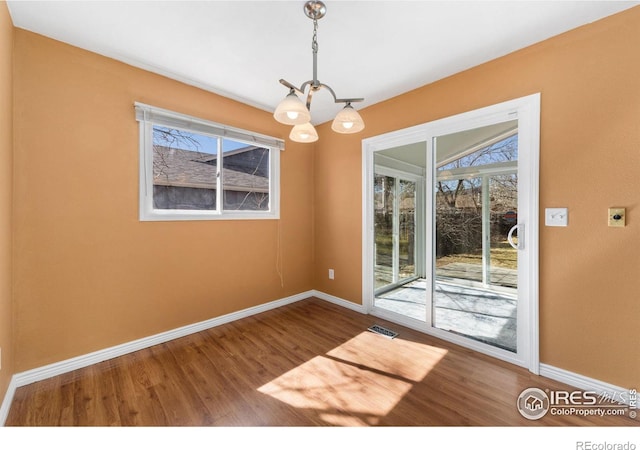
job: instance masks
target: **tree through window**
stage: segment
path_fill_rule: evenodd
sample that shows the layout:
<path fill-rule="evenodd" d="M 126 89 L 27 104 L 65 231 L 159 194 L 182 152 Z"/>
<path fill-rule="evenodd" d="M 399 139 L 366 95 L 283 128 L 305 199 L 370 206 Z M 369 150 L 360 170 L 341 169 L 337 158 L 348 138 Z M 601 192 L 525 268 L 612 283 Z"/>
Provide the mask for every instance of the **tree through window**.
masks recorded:
<path fill-rule="evenodd" d="M 238 129 L 229 134 L 228 129 L 184 116 L 169 116 L 160 112 L 149 117 L 139 110 L 138 119 L 141 123 L 142 142 L 141 155 L 142 175 L 145 181 L 141 185 L 141 220 L 180 220 L 214 218 L 260 218 L 277 216 L 279 160 L 280 142 L 272 138 L 277 145 L 268 145 L 270 141 L 257 135 L 257 140 L 252 134 L 243 135 Z M 227 137 L 234 132 L 244 138 Z"/>

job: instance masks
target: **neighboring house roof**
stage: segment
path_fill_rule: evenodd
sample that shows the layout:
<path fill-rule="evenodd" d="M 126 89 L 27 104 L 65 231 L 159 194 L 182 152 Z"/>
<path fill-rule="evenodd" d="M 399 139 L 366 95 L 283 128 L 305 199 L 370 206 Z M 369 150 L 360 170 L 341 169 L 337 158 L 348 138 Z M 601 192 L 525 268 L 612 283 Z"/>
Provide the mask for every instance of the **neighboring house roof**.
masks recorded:
<path fill-rule="evenodd" d="M 217 159 L 215 155 L 195 151 L 158 146 L 154 146 L 153 175 L 153 184 L 157 185 L 211 189 L 216 189 L 216 181 Z M 224 189 L 229 190 L 264 192 L 269 192 L 268 167 L 268 157 L 256 158 L 256 154 L 260 155 L 262 151 L 269 151 L 252 145 L 232 152 L 225 153 L 223 169 Z"/>

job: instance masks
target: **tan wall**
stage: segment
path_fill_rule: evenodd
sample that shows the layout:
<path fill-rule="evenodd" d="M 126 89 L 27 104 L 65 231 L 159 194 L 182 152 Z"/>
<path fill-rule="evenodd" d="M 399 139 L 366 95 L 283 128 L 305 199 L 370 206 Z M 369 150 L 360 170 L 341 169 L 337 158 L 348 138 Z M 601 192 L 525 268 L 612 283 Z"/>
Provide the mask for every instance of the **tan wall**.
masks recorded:
<path fill-rule="evenodd" d="M 331 132 L 327 123 L 319 128 L 320 138 L 314 158 L 316 183 L 314 288 L 361 304 L 361 139 L 534 93 L 541 92 L 540 205 L 541 209 L 540 250 L 540 332 L 541 362 L 621 386 L 640 386 L 640 368 L 638 326 L 640 315 L 640 89 L 640 6 L 586 26 L 371 107 L 362 112 L 367 127 L 361 136 L 346 139 Z M 545 228 L 544 207 L 569 207 L 569 228 Z M 622 206 L 627 208 L 628 224 L 624 229 L 607 228 L 607 207 Z M 335 281 L 327 280 L 327 268 L 335 268 Z"/>
<path fill-rule="evenodd" d="M 0 398 L 3 398 L 13 373 L 12 302 L 12 210 L 13 120 L 13 99 L 12 88 L 13 81 L 12 70 L 14 29 L 5 2 L 0 2 L 0 345 L 2 356 L 0 374 Z"/>
<path fill-rule="evenodd" d="M 640 315 L 640 235 L 637 178 L 640 173 L 640 61 L 636 56 L 640 33 L 640 8 L 636 8 L 363 110 L 367 128 L 358 136 L 337 136 L 327 126 L 318 127 L 322 137 L 314 147 L 289 143 L 282 157 L 282 220 L 274 221 L 140 223 L 138 219 L 138 130 L 132 103 L 138 101 L 283 138 L 289 130 L 275 123 L 270 114 L 168 79 L 12 27 L 4 5 L 0 7 L 0 189 L 0 343 L 3 348 L 0 393 L 12 374 L 315 288 L 360 304 L 361 300 L 361 139 L 537 92 L 542 92 L 540 207 L 567 206 L 570 211 L 570 228 L 540 228 L 541 359 L 545 363 L 623 386 L 639 386 L 640 361 L 637 357 L 637 319 Z M 606 209 L 611 206 L 628 207 L 628 226 L 623 229 L 606 228 Z M 15 309 L 11 312 L 11 229 L 12 167 L 13 163 L 13 272 Z M 13 128 L 11 124 L 11 39 L 14 43 Z M 276 268 L 279 251 L 283 267 L 283 287 Z M 336 280 L 327 280 L 327 268 L 336 269 Z"/>
<path fill-rule="evenodd" d="M 281 220 L 248 221 L 144 222 L 138 221 L 138 129 L 133 104 L 137 101 L 277 137 L 284 137 L 289 130 L 275 122 L 271 114 L 118 62 L 17 28 L 15 32 L 15 158 L 15 233 L 14 238 L 16 373 L 257 305 L 311 289 L 312 259 L 312 148 L 289 142 L 281 158 Z M 282 283 L 276 266 L 282 264 Z"/>

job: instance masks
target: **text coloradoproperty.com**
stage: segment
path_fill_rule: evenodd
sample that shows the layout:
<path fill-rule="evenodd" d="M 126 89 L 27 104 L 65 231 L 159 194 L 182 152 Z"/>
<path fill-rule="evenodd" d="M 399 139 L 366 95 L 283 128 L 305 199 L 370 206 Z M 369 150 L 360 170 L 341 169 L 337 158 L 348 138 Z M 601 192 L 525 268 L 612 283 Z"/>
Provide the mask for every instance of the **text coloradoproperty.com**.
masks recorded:
<path fill-rule="evenodd" d="M 618 408 L 607 408 L 599 407 L 601 408 L 557 407 L 553 407 L 548 411 L 553 415 L 559 415 L 557 416 L 566 415 L 591 416 L 598 416 L 602 417 L 607 416 L 624 416 L 626 413 L 626 409 Z"/>

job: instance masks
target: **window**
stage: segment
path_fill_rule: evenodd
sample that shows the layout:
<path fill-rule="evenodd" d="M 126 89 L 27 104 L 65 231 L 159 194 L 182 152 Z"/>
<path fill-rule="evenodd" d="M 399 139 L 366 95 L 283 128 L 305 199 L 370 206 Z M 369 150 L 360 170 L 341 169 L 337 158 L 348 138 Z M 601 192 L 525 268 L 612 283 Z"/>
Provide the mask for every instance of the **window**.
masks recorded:
<path fill-rule="evenodd" d="M 274 138 L 230 127 L 145 105 L 136 102 L 136 118 L 140 124 L 140 221 L 184 220 L 251 219 L 279 219 L 279 152 L 284 149 L 284 141 Z"/>

